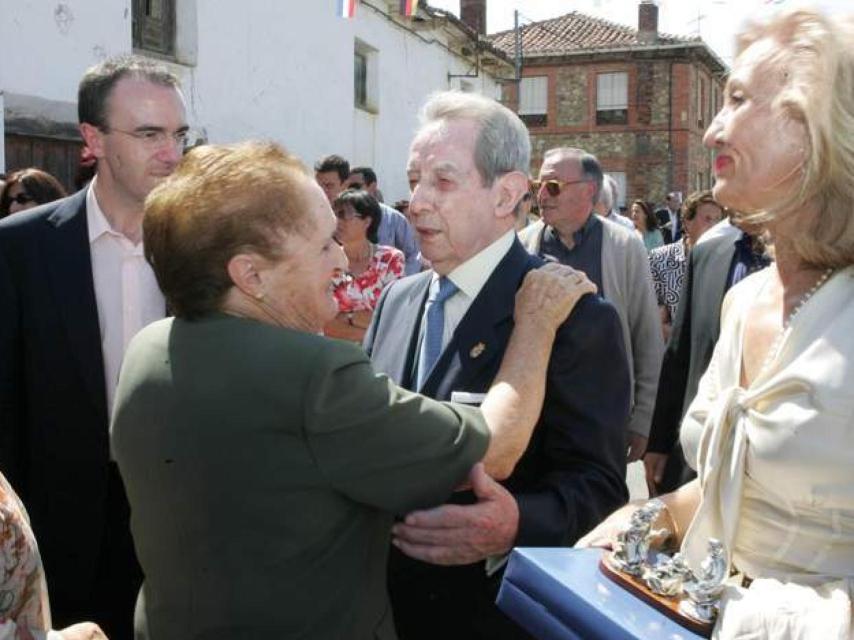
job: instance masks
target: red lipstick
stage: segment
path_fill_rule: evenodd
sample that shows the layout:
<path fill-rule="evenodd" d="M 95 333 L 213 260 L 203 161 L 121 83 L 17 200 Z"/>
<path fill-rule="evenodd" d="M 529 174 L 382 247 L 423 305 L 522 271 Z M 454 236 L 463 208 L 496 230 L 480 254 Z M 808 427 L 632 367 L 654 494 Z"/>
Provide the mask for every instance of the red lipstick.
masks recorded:
<path fill-rule="evenodd" d="M 720 155 L 716 157 L 714 166 L 717 173 L 721 171 L 732 163 L 732 157 L 725 155 Z"/>

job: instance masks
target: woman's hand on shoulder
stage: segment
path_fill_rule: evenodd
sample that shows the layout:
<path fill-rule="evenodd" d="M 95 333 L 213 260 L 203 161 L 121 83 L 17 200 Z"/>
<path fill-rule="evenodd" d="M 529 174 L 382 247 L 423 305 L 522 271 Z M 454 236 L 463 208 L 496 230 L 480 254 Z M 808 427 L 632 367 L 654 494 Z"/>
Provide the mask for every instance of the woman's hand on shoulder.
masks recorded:
<path fill-rule="evenodd" d="M 516 295 L 516 303 L 514 316 L 517 323 L 527 320 L 535 323 L 544 330 L 549 329 L 555 331 L 566 319 L 580 298 L 587 293 L 595 293 L 597 289 L 584 273 L 567 266 L 556 263 L 548 263 L 542 267 L 529 271 Z"/>

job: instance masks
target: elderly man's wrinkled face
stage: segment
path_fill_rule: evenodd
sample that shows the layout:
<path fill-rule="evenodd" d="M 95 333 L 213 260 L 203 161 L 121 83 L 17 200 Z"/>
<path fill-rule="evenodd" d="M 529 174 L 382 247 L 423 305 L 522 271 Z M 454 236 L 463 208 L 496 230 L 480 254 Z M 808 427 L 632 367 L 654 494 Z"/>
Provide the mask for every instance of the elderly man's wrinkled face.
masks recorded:
<path fill-rule="evenodd" d="M 498 178 L 492 186 L 485 186 L 474 159 L 478 125 L 469 119 L 430 124 L 419 132 L 411 146 L 407 172 L 414 187 L 409 207 L 410 218 L 418 233 L 422 252 L 438 274 L 445 275 L 492 243 L 512 226 L 512 217 L 504 221 L 496 215 L 500 187 Z"/>
<path fill-rule="evenodd" d="M 779 46 L 775 41 L 766 38 L 751 45 L 737 59 L 726 88 L 724 105 L 705 134 L 704 145 L 715 150 L 715 174 L 717 180 L 713 191 L 715 199 L 725 205 L 745 213 L 771 209 L 782 205 L 795 194 L 802 177 L 803 168 L 807 155 L 808 139 L 804 123 L 790 117 L 775 101 L 784 86 L 786 65 L 771 61 L 773 53 Z"/>
<path fill-rule="evenodd" d="M 283 249 L 286 257 L 266 270 L 263 275 L 266 300 L 279 318 L 287 319 L 286 325 L 296 329 L 318 332 L 338 314 L 338 306 L 333 294 L 333 278 L 347 267 L 346 256 L 334 237 L 336 221 L 325 195 L 317 185 L 307 180 L 305 184 L 306 215 L 312 223 L 304 233 L 291 233 L 282 240 Z"/>

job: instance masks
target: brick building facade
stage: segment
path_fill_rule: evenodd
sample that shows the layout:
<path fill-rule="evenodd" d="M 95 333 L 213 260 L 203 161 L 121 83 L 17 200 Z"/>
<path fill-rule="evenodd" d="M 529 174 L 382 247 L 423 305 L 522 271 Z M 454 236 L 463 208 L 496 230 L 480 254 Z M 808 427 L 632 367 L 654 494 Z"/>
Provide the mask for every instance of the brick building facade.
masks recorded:
<path fill-rule="evenodd" d="M 516 110 L 529 126 L 533 143 L 532 174 L 537 172 L 545 150 L 559 146 L 580 147 L 597 155 L 607 173 L 614 175 L 621 187 L 621 204 L 638 198 L 661 203 L 669 190 L 686 194 L 712 185 L 712 157 L 701 143 L 704 132 L 722 102 L 726 66 L 702 40 L 658 34 L 658 6 L 646 0 L 639 4 L 638 30 L 576 12 L 521 27 L 521 81 L 504 84 L 504 102 Z M 515 32 L 509 31 L 489 36 L 491 43 L 511 56 L 515 56 Z"/>

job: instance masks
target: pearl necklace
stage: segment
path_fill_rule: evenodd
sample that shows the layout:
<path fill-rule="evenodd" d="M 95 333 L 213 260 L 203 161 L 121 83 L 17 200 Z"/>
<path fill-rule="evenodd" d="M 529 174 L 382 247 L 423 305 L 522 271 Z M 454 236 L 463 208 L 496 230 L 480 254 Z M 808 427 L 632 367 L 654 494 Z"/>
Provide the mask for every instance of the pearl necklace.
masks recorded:
<path fill-rule="evenodd" d="M 806 304 L 815 294 L 830 278 L 834 272 L 834 268 L 827 268 L 819 277 L 811 288 L 801 296 L 798 302 L 784 320 L 782 328 L 778 333 L 762 364 L 760 371 L 764 373 L 765 371 L 777 357 L 782 346 L 783 339 L 787 330 L 795 318 Z"/>
<path fill-rule="evenodd" d="M 827 281 L 834 272 L 834 268 L 827 268 L 819 277 L 811 288 L 806 293 L 801 296 L 799 301 L 785 319 L 783 323 L 783 327 L 784 331 L 788 327 L 804 306 Z"/>

